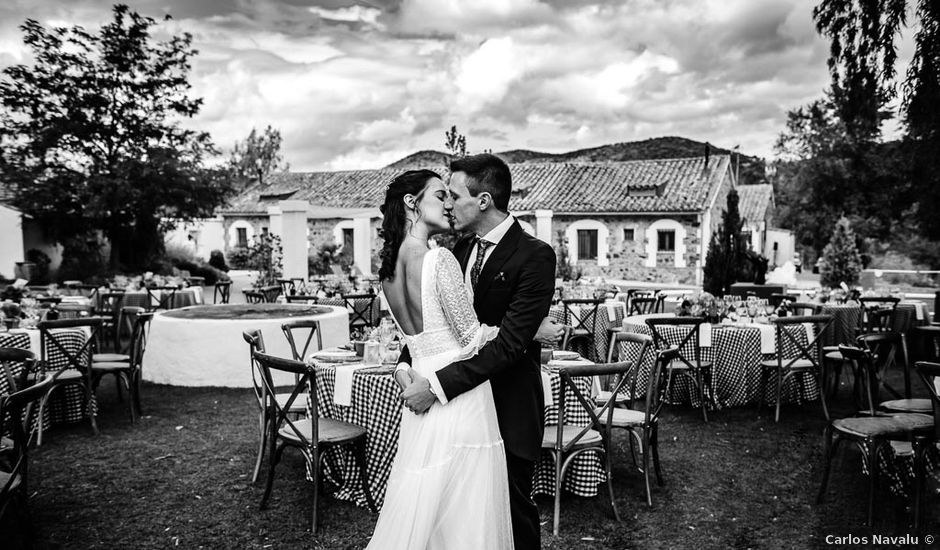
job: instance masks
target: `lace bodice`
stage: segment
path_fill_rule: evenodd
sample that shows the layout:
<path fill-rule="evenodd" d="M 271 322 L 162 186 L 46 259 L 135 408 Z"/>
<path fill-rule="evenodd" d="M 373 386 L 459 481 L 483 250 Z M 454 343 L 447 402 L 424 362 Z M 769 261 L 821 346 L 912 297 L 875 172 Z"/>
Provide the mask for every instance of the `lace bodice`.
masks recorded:
<path fill-rule="evenodd" d="M 413 357 L 426 357 L 453 350 L 465 350 L 461 355 L 471 355 L 495 334 L 495 329 L 480 325 L 472 304 L 472 296 L 464 281 L 464 276 L 456 259 L 448 249 L 437 248 L 429 251 L 423 259 L 421 289 L 421 296 L 423 315 L 423 332 L 416 335 L 403 335 Z"/>

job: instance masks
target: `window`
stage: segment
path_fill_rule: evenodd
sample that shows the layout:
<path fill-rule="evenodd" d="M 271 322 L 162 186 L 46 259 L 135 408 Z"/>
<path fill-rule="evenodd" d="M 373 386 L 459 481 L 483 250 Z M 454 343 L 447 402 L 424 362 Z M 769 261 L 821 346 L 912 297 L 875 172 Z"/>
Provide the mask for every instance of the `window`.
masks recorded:
<path fill-rule="evenodd" d="M 342 231 L 342 252 L 350 257 L 354 257 L 354 232 L 353 228 L 343 228 Z"/>
<path fill-rule="evenodd" d="M 635 228 L 623 228 L 623 239 L 625 242 L 634 241 L 635 239 Z"/>
<path fill-rule="evenodd" d="M 242 248 L 247 248 L 248 244 L 247 232 L 247 228 L 241 227 L 236 228 L 237 243 L 237 247 Z"/>
<path fill-rule="evenodd" d="M 675 230 L 660 230 L 657 232 L 658 238 L 658 251 L 663 252 L 674 252 L 676 247 L 675 236 Z"/>
<path fill-rule="evenodd" d="M 578 260 L 594 260 L 598 258 L 598 230 L 582 230 L 577 230 L 578 244 Z"/>

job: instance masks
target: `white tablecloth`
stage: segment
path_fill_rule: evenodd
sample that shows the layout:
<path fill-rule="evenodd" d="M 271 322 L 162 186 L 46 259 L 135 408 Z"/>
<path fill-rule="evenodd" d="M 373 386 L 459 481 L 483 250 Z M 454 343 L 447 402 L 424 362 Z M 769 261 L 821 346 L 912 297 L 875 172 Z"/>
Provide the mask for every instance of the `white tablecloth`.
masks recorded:
<path fill-rule="evenodd" d="M 322 306 L 331 309 L 330 313 L 301 317 L 276 317 L 260 319 L 183 319 L 166 317 L 166 312 L 156 313 L 151 324 L 143 362 L 143 379 L 152 382 L 184 386 L 252 387 L 252 380 L 249 359 L 249 348 L 242 335 L 245 330 L 258 329 L 262 331 L 267 353 L 281 357 L 292 358 L 290 348 L 280 327 L 285 322 L 306 319 L 320 320 L 323 348 L 349 343 L 348 314 L 345 308 Z M 293 376 L 275 376 L 275 384 L 293 384 Z M 278 305 L 282 308 L 292 306 Z"/>

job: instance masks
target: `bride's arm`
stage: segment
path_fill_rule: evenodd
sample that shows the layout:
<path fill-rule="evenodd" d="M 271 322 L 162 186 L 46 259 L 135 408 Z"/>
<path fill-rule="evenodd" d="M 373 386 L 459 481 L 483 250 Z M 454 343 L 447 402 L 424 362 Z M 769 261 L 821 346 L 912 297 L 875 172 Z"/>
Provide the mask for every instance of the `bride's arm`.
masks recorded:
<path fill-rule="evenodd" d="M 446 318 L 462 349 L 456 360 L 466 359 L 473 356 L 488 342 L 495 338 L 499 328 L 481 324 L 474 310 L 470 293 L 465 283 L 464 276 L 456 259 L 448 249 L 440 249 L 436 263 L 436 290 Z M 447 399 L 436 376 L 432 374 L 428 377 L 430 384 L 441 403 L 446 403 Z"/>

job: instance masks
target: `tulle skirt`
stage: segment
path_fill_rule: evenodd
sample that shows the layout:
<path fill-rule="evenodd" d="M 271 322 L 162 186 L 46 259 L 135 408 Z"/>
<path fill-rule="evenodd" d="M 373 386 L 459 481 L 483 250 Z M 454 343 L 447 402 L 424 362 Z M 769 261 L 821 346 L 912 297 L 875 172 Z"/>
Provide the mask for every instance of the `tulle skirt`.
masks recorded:
<path fill-rule="evenodd" d="M 442 405 L 437 401 L 424 415 L 416 415 L 403 407 L 397 454 L 393 463 L 383 506 L 368 549 L 419 550 L 447 550 L 464 549 L 511 550 L 513 546 L 505 452 L 499 431 L 490 382 L 486 383 Z M 452 362 L 457 355 L 456 351 L 413 360 L 413 368 L 425 376 Z"/>

